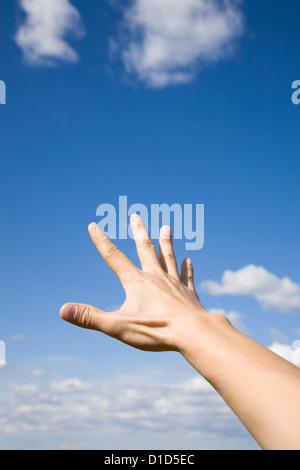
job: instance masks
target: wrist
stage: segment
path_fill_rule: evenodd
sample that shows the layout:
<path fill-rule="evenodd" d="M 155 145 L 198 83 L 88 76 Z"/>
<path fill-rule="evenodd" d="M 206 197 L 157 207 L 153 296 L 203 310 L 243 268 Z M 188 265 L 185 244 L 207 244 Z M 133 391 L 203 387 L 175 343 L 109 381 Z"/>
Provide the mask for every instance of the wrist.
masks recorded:
<path fill-rule="evenodd" d="M 220 351 L 224 352 L 230 350 L 230 342 L 233 336 L 238 332 L 233 327 L 227 318 L 223 315 L 210 313 L 202 309 L 198 309 L 186 316 L 186 320 L 180 331 L 178 337 L 178 350 L 187 361 L 202 375 L 210 381 L 212 371 L 221 366 Z"/>

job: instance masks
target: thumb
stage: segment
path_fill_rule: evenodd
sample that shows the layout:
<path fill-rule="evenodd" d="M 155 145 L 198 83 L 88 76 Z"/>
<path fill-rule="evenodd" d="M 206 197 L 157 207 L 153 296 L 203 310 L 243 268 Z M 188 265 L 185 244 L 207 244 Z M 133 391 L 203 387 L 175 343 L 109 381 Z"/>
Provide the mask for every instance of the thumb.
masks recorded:
<path fill-rule="evenodd" d="M 110 334 L 112 327 L 112 318 L 110 313 L 102 311 L 92 306 L 83 304 L 67 303 L 62 307 L 60 311 L 60 315 L 62 319 L 77 326 L 82 328 L 89 329 L 98 330 L 107 334 Z"/>

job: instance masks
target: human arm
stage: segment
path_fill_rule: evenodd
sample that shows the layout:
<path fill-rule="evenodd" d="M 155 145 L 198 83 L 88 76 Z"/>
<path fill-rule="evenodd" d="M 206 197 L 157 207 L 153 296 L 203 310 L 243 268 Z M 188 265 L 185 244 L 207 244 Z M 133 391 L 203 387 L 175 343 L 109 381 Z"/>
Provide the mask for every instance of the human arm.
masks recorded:
<path fill-rule="evenodd" d="M 89 231 L 92 239 L 103 258 L 119 277 L 126 294 L 126 300 L 120 310 L 113 312 L 105 312 L 92 306 L 72 303 L 64 305 L 61 310 L 61 318 L 83 328 L 95 329 L 136 348 L 148 351 L 178 351 L 218 392 L 231 408 L 263 449 L 300 449 L 300 370 L 275 354 L 237 331 L 224 316 L 207 312 L 202 305 L 195 291 L 192 262 L 188 259 L 184 261 L 179 274 L 168 227 L 161 229 L 158 255 L 141 219 L 137 215 L 131 217 L 131 224 L 142 269 L 138 269 L 107 237 L 96 224 L 90 224 Z"/>

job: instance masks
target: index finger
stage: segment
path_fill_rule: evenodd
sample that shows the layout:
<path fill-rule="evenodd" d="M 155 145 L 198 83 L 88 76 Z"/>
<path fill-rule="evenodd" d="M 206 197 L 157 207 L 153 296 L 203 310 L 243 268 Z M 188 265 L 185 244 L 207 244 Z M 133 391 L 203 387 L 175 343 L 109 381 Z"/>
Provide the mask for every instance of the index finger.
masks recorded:
<path fill-rule="evenodd" d="M 139 269 L 128 259 L 126 255 L 119 250 L 112 242 L 105 233 L 100 228 L 96 223 L 93 223 L 88 226 L 89 233 L 96 247 L 103 258 L 108 265 L 115 273 L 119 278 L 121 282 L 125 280 L 132 273 Z"/>

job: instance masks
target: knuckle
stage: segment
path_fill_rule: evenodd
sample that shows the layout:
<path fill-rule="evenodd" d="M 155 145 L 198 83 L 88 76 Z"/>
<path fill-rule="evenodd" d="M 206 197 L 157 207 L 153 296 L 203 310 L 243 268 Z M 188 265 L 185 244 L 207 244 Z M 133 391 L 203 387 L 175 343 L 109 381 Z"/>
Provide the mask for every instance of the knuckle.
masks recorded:
<path fill-rule="evenodd" d="M 113 246 L 111 246 L 106 250 L 106 254 L 107 258 L 112 258 L 120 256 L 121 252 L 120 251 L 117 247 Z"/>
<path fill-rule="evenodd" d="M 152 248 L 154 247 L 153 243 L 150 239 L 146 238 L 143 238 L 139 240 L 139 244 L 144 248 Z"/>
<path fill-rule="evenodd" d="M 160 242 L 165 245 L 169 245 L 172 244 L 172 238 L 170 237 L 162 237 L 164 238 L 160 238 Z"/>
<path fill-rule="evenodd" d="M 83 306 L 80 310 L 77 315 L 77 320 L 83 327 L 87 328 L 91 327 L 92 323 L 93 311 L 91 306 Z"/>
<path fill-rule="evenodd" d="M 166 260 L 169 261 L 176 261 L 175 255 L 172 253 L 167 253 L 164 255 Z"/>

